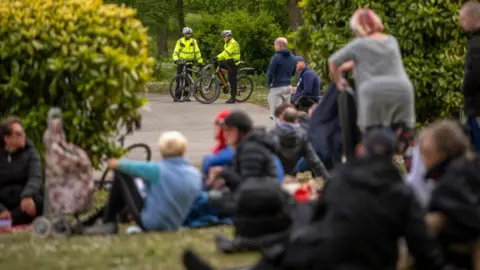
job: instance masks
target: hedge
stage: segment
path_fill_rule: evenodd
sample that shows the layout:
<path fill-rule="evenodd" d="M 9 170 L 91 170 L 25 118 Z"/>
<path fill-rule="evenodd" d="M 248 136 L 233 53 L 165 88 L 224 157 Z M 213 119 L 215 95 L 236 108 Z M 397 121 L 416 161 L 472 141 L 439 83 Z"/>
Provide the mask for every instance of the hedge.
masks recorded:
<path fill-rule="evenodd" d="M 214 15 L 202 14 L 202 22 L 194 28 L 194 34 L 199 43 L 203 58 L 210 62 L 213 57 L 223 51 L 224 42 L 221 36 L 221 32 L 226 29 L 232 30 L 234 39 L 238 42 L 241 48 L 242 59 L 246 62 L 245 66 L 254 67 L 257 73 L 265 73 L 270 59 L 274 52 L 274 40 L 283 34 L 280 27 L 275 21 L 274 17 L 265 11 L 259 12 L 258 14 L 252 15 L 245 11 L 240 11 L 228 12 Z"/>
<path fill-rule="evenodd" d="M 423 123 L 441 117 L 448 117 L 461 108 L 462 101 L 460 90 L 463 74 L 463 67 L 466 39 L 458 24 L 458 13 L 462 1 L 446 0 L 401 0 L 303 0 L 300 4 L 303 8 L 305 24 L 298 32 L 296 39 L 298 46 L 307 51 L 314 67 L 319 70 L 323 80 L 329 81 L 327 62 L 329 56 L 350 41 L 353 37 L 348 25 L 353 12 L 360 7 L 373 9 L 382 19 L 386 28 L 386 32 L 395 36 L 399 41 L 406 70 L 415 88 L 416 96 L 417 122 Z"/>
<path fill-rule="evenodd" d="M 149 79 L 154 61 L 148 55 L 148 39 L 146 30 L 135 17 L 135 10 L 113 5 L 104 5 L 101 0 L 21 0 L 1 0 L 0 5 L 0 89 L 2 98 L 0 100 L 0 119 L 9 115 L 16 115 L 22 118 L 29 137 L 42 150 L 42 135 L 46 127 L 47 112 L 53 105 L 62 108 L 68 140 L 86 149 L 95 165 L 99 165 L 101 156 L 118 154 L 119 149 L 114 146 L 114 138 L 120 124 L 137 116 L 137 109 L 147 101 L 135 95 L 135 91 L 144 91 L 146 83 Z"/>

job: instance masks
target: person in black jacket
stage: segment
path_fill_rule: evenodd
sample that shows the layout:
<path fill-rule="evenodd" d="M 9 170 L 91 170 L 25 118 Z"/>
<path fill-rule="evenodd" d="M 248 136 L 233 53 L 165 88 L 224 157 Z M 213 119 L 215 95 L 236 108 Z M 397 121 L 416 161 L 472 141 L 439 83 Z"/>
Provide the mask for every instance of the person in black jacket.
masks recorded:
<path fill-rule="evenodd" d="M 477 152 L 480 152 L 480 4 L 475 1 L 470 1 L 463 5 L 460 11 L 460 25 L 465 31 L 469 33 L 465 65 L 465 69 L 462 90 L 464 98 L 464 110 L 467 117 L 467 121 L 471 131 L 471 138 Z"/>
<path fill-rule="evenodd" d="M 272 135 L 278 137 L 280 144 L 279 156 L 286 174 L 294 175 L 295 168 L 297 163 L 303 156 L 316 176 L 320 176 L 327 180 L 328 176 L 328 173 L 325 167 L 317 155 L 308 139 L 306 131 L 303 130 L 297 122 L 297 109 L 289 107 L 284 110 L 280 116 L 280 121 L 277 121 L 273 130 L 272 131 Z"/>
<path fill-rule="evenodd" d="M 480 158 L 471 151 L 469 140 L 457 122 L 448 120 L 442 120 L 434 123 L 423 130 L 419 141 L 420 152 L 427 171 L 425 178 L 434 180 L 435 186 L 430 195 L 427 218 L 428 224 L 432 232 L 436 235 L 438 240 L 441 245 L 448 263 L 466 269 L 473 269 L 472 262 L 473 243 L 480 240 Z M 466 252 L 458 251 L 460 245 Z"/>
<path fill-rule="evenodd" d="M 244 111 L 233 111 L 224 121 L 222 125 L 227 143 L 235 148 L 235 155 L 231 165 L 224 169 L 220 167 L 212 168 L 209 173 L 209 179 L 215 179 L 216 187 L 221 186 L 223 182 L 233 193 L 245 179 L 252 178 L 268 177 L 278 179 L 277 167 L 275 163 L 275 156 L 278 151 L 278 142 L 273 138 L 263 129 L 254 129 L 252 120 Z"/>
<path fill-rule="evenodd" d="M 287 243 L 263 251 L 262 260 L 251 270 L 285 270 L 289 269 L 304 270 L 341 270 L 345 269 L 366 270 L 376 269 L 389 270 L 396 270 L 398 253 L 398 242 L 401 237 L 405 238 L 409 248 L 415 259 L 415 269 L 442 269 L 444 265 L 442 256 L 428 232 L 423 213 L 411 189 L 403 183 L 402 176 L 392 161 L 396 146 L 396 139 L 394 133 L 383 130 L 374 130 L 365 139 L 366 156 L 351 161 L 339 167 L 335 176 L 327 182 L 323 198 L 315 205 L 310 223 L 293 230 Z M 207 263 L 190 251 L 184 253 L 183 263 L 188 270 L 212 269 Z"/>
<path fill-rule="evenodd" d="M 21 123 L 20 119 L 15 117 L 10 117 L 0 123 L 0 219 L 12 219 L 12 225 L 30 224 L 35 217 L 41 214 L 43 203 L 43 198 L 41 190 L 42 184 L 42 168 L 39 154 L 31 141 L 27 139 Z"/>

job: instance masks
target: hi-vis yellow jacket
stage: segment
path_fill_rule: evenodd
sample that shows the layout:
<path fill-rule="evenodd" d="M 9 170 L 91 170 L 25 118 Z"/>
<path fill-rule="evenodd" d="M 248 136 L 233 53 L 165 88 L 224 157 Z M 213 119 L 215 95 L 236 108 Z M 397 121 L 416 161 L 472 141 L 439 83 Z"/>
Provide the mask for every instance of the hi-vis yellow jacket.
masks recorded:
<path fill-rule="evenodd" d="M 224 51 L 217 56 L 218 60 L 219 61 L 223 61 L 227 60 L 232 59 L 234 60 L 236 65 L 238 65 L 240 61 L 240 55 L 241 57 L 240 51 L 240 47 L 238 43 L 232 38 L 229 41 L 225 42 L 224 49 Z"/>
<path fill-rule="evenodd" d="M 193 38 L 188 39 L 188 41 L 184 36 L 177 41 L 174 51 L 173 56 L 172 56 L 174 61 L 179 60 L 191 61 L 195 61 L 200 64 L 203 63 L 203 59 L 202 59 L 200 50 L 198 46 L 198 42 Z"/>

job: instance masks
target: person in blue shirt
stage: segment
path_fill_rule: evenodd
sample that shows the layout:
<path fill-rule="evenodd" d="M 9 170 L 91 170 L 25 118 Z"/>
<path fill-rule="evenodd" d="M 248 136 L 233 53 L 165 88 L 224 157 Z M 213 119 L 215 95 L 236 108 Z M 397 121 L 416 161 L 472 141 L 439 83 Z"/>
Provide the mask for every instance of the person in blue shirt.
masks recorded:
<path fill-rule="evenodd" d="M 183 157 L 186 151 L 187 140 L 181 133 L 174 131 L 162 133 L 159 139 L 159 145 L 160 153 L 163 158 L 161 161 L 155 162 L 109 159 L 108 168 L 116 170 L 116 176 L 111 189 L 107 206 L 104 211 L 103 224 L 90 227 L 85 230 L 85 234 L 113 234 L 118 231 L 116 219 L 118 215 L 126 206 L 139 227 L 143 230 L 168 231 L 175 230 L 181 227 L 190 211 L 194 201 L 200 194 L 202 190 L 202 178 L 200 172 Z M 140 193 L 134 181 L 133 176 L 143 179 L 147 187 L 145 199 Z"/>
<path fill-rule="evenodd" d="M 293 91 L 291 98 L 292 103 L 299 107 L 309 108 L 314 103 L 318 102 L 318 98 L 320 97 L 320 90 L 322 85 L 319 77 L 313 70 L 309 69 L 306 62 L 302 56 L 295 56 L 296 64 L 296 70 L 298 74 L 298 79 L 297 86 L 292 89 Z M 310 97 L 308 98 L 301 98 L 303 97 Z"/>

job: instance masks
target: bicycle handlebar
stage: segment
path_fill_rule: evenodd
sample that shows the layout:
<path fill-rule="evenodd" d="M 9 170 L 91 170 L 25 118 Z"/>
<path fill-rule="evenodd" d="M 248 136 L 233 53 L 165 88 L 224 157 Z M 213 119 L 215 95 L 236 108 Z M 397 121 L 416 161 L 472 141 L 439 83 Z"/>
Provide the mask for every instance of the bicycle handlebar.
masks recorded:
<path fill-rule="evenodd" d="M 195 61 L 179 60 L 178 60 L 176 60 L 175 63 L 177 65 L 193 64 L 191 65 L 199 64 Z"/>

